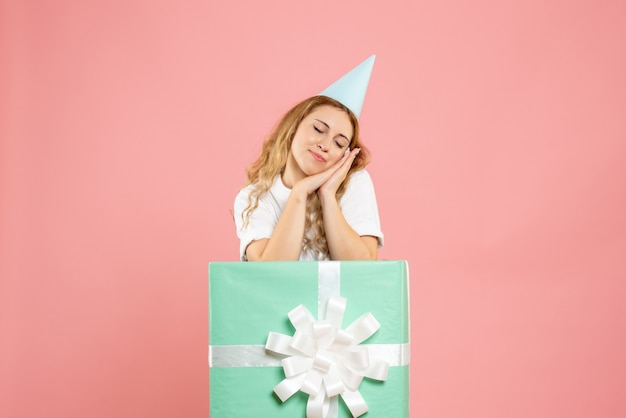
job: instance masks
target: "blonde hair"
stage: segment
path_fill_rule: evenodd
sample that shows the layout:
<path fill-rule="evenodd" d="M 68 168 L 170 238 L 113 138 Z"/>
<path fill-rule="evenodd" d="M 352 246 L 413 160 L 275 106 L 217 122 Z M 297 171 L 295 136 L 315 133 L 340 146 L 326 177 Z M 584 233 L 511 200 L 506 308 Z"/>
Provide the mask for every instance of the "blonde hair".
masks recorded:
<path fill-rule="evenodd" d="M 253 211 L 257 209 L 260 197 L 269 191 L 277 175 L 282 175 L 286 165 L 294 136 L 302 120 L 317 108 L 324 105 L 328 105 L 346 112 L 350 119 L 353 129 L 353 135 L 349 145 L 350 150 L 356 147 L 362 149 L 357 155 L 344 181 L 337 190 L 337 200 L 343 195 L 352 173 L 363 168 L 369 163 L 370 155 L 366 147 L 360 142 L 358 120 L 350 110 L 338 101 L 325 96 L 314 96 L 299 103 L 286 113 L 274 128 L 269 137 L 264 141 L 261 153 L 257 160 L 247 168 L 247 185 L 254 185 L 248 197 L 248 205 L 242 214 L 244 228 L 246 227 Z M 323 224 L 321 204 L 317 193 L 311 193 L 307 199 L 305 219 L 305 231 L 301 250 L 317 252 L 323 258 L 329 256 L 329 252 Z"/>

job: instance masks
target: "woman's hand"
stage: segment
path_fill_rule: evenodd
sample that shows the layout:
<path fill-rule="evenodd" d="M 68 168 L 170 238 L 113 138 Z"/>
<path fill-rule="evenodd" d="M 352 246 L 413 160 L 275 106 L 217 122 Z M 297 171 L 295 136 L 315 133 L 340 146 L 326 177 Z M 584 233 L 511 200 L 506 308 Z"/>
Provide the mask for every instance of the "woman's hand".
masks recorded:
<path fill-rule="evenodd" d="M 360 151 L 360 147 L 353 150 L 347 150 L 343 158 L 339 161 L 339 165 L 335 170 L 319 188 L 318 193 L 321 199 L 334 198 L 338 189 L 345 179 L 356 157 Z"/>

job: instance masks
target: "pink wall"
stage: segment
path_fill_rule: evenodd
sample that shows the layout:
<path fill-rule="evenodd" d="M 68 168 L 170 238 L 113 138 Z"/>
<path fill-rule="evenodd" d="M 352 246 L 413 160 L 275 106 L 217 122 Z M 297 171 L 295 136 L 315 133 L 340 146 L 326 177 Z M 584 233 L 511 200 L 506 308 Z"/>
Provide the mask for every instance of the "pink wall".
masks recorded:
<path fill-rule="evenodd" d="M 314 94 L 373 52 L 379 55 L 362 115 L 363 136 L 375 156 L 370 168 L 376 184 L 387 244 L 380 257 L 409 260 L 412 277 L 412 417 L 626 417 L 626 305 L 626 76 L 626 3 L 615 1 L 387 1 L 368 6 L 358 1 L 283 2 L 141 1 L 29 1 L 0 2 L 0 414 L 4 417 L 203 417 L 208 414 L 207 349 L 207 262 L 236 260 L 237 242 L 228 207 L 244 180 L 244 167 L 259 152 L 261 140 L 282 112 L 300 99 Z"/>

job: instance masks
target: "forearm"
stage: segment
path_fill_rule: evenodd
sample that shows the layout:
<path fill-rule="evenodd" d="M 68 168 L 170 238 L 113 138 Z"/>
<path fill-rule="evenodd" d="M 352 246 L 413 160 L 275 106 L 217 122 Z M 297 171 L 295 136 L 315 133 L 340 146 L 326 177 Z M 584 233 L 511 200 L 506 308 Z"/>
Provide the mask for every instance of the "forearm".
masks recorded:
<path fill-rule="evenodd" d="M 347 222 L 336 199 L 335 197 L 325 198 L 320 197 L 322 201 L 324 227 L 331 260 L 375 260 L 377 257 L 377 246 L 368 245 L 365 239 L 357 234 Z"/>
<path fill-rule="evenodd" d="M 301 251 L 304 232 L 306 205 L 306 194 L 292 192 L 271 236 L 263 248 L 254 255 L 250 261 L 295 261 L 299 259 Z"/>

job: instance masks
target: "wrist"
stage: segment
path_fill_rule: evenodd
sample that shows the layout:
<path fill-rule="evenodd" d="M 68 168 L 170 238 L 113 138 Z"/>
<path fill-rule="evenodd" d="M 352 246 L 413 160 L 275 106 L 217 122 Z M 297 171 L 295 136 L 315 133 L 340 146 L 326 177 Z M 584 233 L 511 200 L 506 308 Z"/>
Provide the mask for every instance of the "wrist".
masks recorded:
<path fill-rule="evenodd" d="M 323 189 L 318 190 L 318 194 L 321 204 L 324 205 L 331 203 L 337 203 L 336 195 L 336 191 L 330 191 Z"/>
<path fill-rule="evenodd" d="M 306 202 L 309 193 L 304 186 L 300 183 L 296 183 L 292 189 L 290 195 L 290 197 L 292 197 L 299 201 L 301 201 Z"/>

